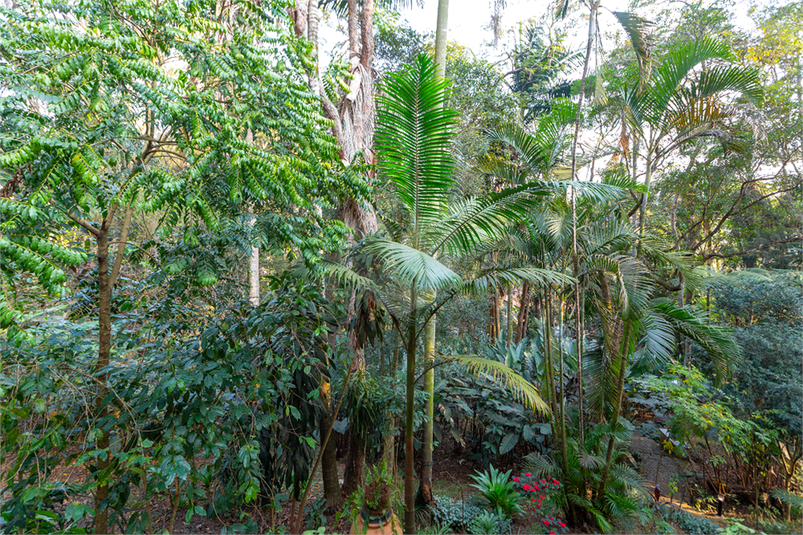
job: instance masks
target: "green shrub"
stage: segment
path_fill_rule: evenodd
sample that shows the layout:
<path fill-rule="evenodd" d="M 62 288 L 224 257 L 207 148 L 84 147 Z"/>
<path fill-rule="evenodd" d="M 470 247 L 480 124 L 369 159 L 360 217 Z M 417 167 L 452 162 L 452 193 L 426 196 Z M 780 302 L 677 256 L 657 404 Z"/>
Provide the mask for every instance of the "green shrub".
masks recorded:
<path fill-rule="evenodd" d="M 510 479 L 512 471 L 502 472 L 498 471 L 491 465 L 488 471 L 484 471 L 470 477 L 477 483 L 470 485 L 477 489 L 485 500 L 490 508 L 501 513 L 510 518 L 521 512 L 521 504 L 522 496 L 515 487 L 514 481 Z"/>
<path fill-rule="evenodd" d="M 435 496 L 435 505 L 433 509 L 433 518 L 435 522 L 442 526 L 447 526 L 456 533 L 465 533 L 473 521 L 484 512 L 482 508 L 476 505 L 467 502 L 463 500 L 453 500 L 447 497 L 439 496 Z"/>
<path fill-rule="evenodd" d="M 702 517 L 698 517 L 680 509 L 662 507 L 660 511 L 664 519 L 668 522 L 675 523 L 682 532 L 691 535 L 712 535 L 720 533 L 721 529 L 719 525 Z"/>
<path fill-rule="evenodd" d="M 469 533 L 479 535 L 492 535 L 510 532 L 511 524 L 511 520 L 495 512 L 485 511 L 472 522 L 468 529 Z"/>

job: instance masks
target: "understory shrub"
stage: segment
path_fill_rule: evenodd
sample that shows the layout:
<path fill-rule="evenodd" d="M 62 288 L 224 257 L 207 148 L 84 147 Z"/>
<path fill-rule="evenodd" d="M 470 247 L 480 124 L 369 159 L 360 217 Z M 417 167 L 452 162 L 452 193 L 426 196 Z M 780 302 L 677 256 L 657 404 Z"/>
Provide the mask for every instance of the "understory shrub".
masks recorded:
<path fill-rule="evenodd" d="M 511 529 L 511 519 L 497 513 L 485 510 L 482 514 L 475 518 L 469 527 L 468 532 L 477 535 L 491 535 L 509 533 Z"/>
<path fill-rule="evenodd" d="M 487 506 L 508 518 L 511 518 L 521 512 L 522 495 L 516 490 L 514 481 L 510 478 L 512 471 L 502 472 L 498 471 L 491 465 L 488 471 L 484 471 L 470 477 L 477 483 L 470 485 L 479 491 Z"/>
<path fill-rule="evenodd" d="M 721 527 L 716 523 L 702 517 L 695 516 L 685 510 L 662 506 L 659 509 L 660 513 L 664 520 L 675 524 L 685 533 L 692 535 L 712 535 L 720 533 Z"/>
<path fill-rule="evenodd" d="M 0 513 L 8 522 L 8 530 L 28 532 L 66 530 L 91 522 L 93 508 L 84 505 L 98 481 L 89 469 L 85 481 L 66 485 L 58 468 L 93 467 L 95 458 L 109 459 L 109 466 L 97 477 L 109 483 L 109 496 L 100 506 L 109 511 L 110 526 L 125 532 L 144 532 L 152 529 L 147 502 L 157 494 L 166 495 L 176 507 L 188 510 L 184 522 L 214 509 L 220 511 L 260 500 L 263 505 L 274 506 L 286 488 L 298 496 L 300 484 L 308 478 L 321 409 L 318 397 L 321 380 L 329 373 L 325 348 L 327 329 L 322 298 L 318 290 L 277 281 L 273 294 L 261 307 L 237 306 L 200 333 L 185 332 L 145 346 L 127 343 L 137 337 L 146 339 L 165 325 L 150 324 L 150 330 L 132 331 L 130 322 L 112 322 L 115 342 L 104 401 L 107 409 L 103 417 L 93 417 L 93 404 L 97 387 L 93 376 L 81 370 L 89 370 L 98 346 L 90 334 L 98 323 L 49 320 L 30 330 L 34 340 L 19 347 L 0 341 L 0 354 L 4 356 L 0 379 L 0 460 L 12 467 L 2 475 L 0 494 L 9 496 L 0 506 Z M 99 446 L 100 436 L 109 436 L 109 448 Z M 65 510 L 60 504 L 72 502 Z"/>
<path fill-rule="evenodd" d="M 435 495 L 435 505 L 433 509 L 433 520 L 441 526 L 445 526 L 457 533 L 465 533 L 476 518 L 482 514 L 483 510 L 480 506 L 470 503 L 466 500 L 453 500 L 448 497 Z"/>

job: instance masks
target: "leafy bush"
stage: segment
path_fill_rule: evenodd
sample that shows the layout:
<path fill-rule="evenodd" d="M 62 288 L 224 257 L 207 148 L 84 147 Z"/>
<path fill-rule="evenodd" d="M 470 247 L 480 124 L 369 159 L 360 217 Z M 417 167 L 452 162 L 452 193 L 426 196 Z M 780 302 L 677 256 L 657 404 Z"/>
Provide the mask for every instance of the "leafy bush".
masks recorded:
<path fill-rule="evenodd" d="M 477 483 L 470 485 L 479 491 L 489 507 L 510 519 L 521 511 L 521 505 L 522 497 L 515 487 L 514 481 L 510 479 L 512 471 L 502 472 L 498 471 L 491 465 L 488 471 L 484 471 L 470 477 Z"/>
<path fill-rule="evenodd" d="M 477 377 L 470 381 L 465 380 L 465 371 L 458 366 L 439 370 L 443 377 L 436 389 L 436 406 L 440 412 L 437 416 L 436 434 L 450 431 L 456 442 L 473 452 L 472 458 L 487 467 L 491 460 L 504 455 L 525 455 L 533 450 L 547 452 L 552 433 L 552 427 L 521 404 L 504 384 L 487 377 Z M 518 345 L 508 347 L 503 341 L 482 347 L 479 352 L 483 357 L 504 363 L 534 385 L 540 384 L 538 378 L 543 367 L 543 360 L 538 349 L 541 343 L 538 337 L 533 341 L 524 338 Z"/>
<path fill-rule="evenodd" d="M 555 506 L 555 496 L 562 488 L 561 484 L 556 478 L 539 479 L 528 472 L 513 478 L 514 486 L 523 496 L 523 500 L 532 512 L 539 516 L 538 513 L 545 514 L 552 511 L 550 506 Z"/>
<path fill-rule="evenodd" d="M 456 533 L 463 533 L 467 532 L 469 527 L 474 520 L 483 513 L 482 508 L 476 505 L 463 500 L 453 500 L 447 497 L 439 496 L 435 496 L 435 505 L 433 509 L 433 518 L 436 523 L 451 529 Z"/>
<path fill-rule="evenodd" d="M 511 524 L 511 520 L 495 512 L 486 511 L 476 517 L 469 527 L 468 532 L 472 534 L 481 535 L 492 535 L 510 532 Z"/>
<path fill-rule="evenodd" d="M 237 307 L 199 334 L 176 335 L 176 339 L 129 351 L 125 343 L 128 336 L 151 336 L 163 325 L 149 325 L 154 331 L 128 332 L 128 322 L 113 323 L 116 345 L 108 371 L 107 415 L 92 419 L 92 405 L 96 388 L 94 377 L 80 370 L 90 368 L 97 346 L 90 334 L 97 324 L 47 320 L 30 329 L 35 341 L 13 348 L 0 340 L 0 352 L 4 357 L 0 380 L 0 458 L 16 467 L 4 474 L 0 491 L 9 497 L 0 507 L 12 530 L 34 531 L 44 523 L 68 526 L 93 512 L 91 507 L 69 508 L 61 514 L 60 501 L 80 502 L 94 484 L 91 473 L 84 482 L 66 486 L 56 480 L 54 470 L 59 464 L 81 466 L 98 456 L 111 459 L 103 478 L 110 484 L 109 496 L 103 505 L 110 513 L 110 524 L 123 531 L 147 531 L 150 521 L 145 504 L 157 493 L 164 493 L 187 511 L 186 522 L 195 514 L 205 515 L 211 502 L 219 510 L 255 501 L 261 493 L 270 504 L 284 488 L 296 486 L 308 477 L 318 424 L 320 378 L 327 374 L 325 346 L 327 330 L 322 297 L 315 288 L 302 288 L 287 281 L 276 281 L 275 292 L 261 308 Z M 111 437 L 109 449 L 98 446 L 98 438 L 104 434 Z M 199 456 L 212 462 L 195 464 Z M 139 487 L 143 500 L 134 491 Z"/>
<path fill-rule="evenodd" d="M 684 510 L 662 506 L 659 510 L 665 521 L 675 523 L 685 533 L 692 535 L 712 535 L 720 533 L 721 529 L 719 525 L 705 518 L 696 516 Z"/>

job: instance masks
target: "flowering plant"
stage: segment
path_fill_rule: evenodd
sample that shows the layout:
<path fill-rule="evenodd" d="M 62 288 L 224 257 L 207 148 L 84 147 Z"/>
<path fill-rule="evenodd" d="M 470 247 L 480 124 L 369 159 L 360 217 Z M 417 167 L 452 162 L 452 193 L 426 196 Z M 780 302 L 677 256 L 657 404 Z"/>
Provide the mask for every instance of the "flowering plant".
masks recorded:
<path fill-rule="evenodd" d="M 563 521 L 553 516 L 548 516 L 554 506 L 553 499 L 562 488 L 562 484 L 557 479 L 549 477 L 545 478 L 538 478 L 529 473 L 525 473 L 512 478 L 513 485 L 524 497 L 524 509 L 535 525 L 541 528 L 543 532 L 552 535 L 568 532 L 568 528 Z"/>

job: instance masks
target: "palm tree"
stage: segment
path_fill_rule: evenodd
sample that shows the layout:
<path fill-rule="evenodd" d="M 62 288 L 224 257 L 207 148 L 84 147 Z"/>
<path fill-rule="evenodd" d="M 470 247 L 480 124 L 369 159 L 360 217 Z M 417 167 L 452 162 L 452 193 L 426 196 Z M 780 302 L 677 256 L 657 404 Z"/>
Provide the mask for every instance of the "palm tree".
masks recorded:
<path fill-rule="evenodd" d="M 577 195 L 554 196 L 530 217 L 529 222 L 511 231 L 500 249 L 519 254 L 521 264 L 571 274 L 577 282 L 577 288 L 544 288 L 541 302 L 544 313 L 543 354 L 546 362 L 541 380 L 541 392 L 551 409 L 557 457 L 553 466 L 562 471 L 566 479 L 567 517 L 572 520 L 580 510 L 595 514 L 602 527 L 607 508 L 605 501 L 619 491 L 620 478 L 608 481 L 617 453 L 618 438 L 621 434 L 620 409 L 624 394 L 624 385 L 634 359 L 654 370 L 674 358 L 676 332 L 690 335 L 707 350 L 720 377 L 727 376 L 739 351 L 727 332 L 706 324 L 701 315 L 689 307 L 679 307 L 674 302 L 656 297 L 655 272 L 664 269 L 680 270 L 689 281 L 694 278 L 689 260 L 681 254 L 667 254 L 655 240 L 641 234 L 624 216 L 629 198 L 625 190 L 645 191 L 623 174 L 606 173 L 603 185 L 583 184 Z M 487 168 L 495 175 L 514 183 L 547 176 L 558 164 L 557 157 L 568 142 L 568 135 L 560 136 L 572 122 L 573 109 L 568 108 L 551 118 L 544 118 L 534 135 L 515 128 L 490 134 L 491 139 L 504 142 L 518 154 L 514 163 L 495 162 Z M 603 333 L 596 345 L 579 352 L 584 332 L 578 327 L 574 342 L 578 389 L 578 416 L 587 413 L 595 421 L 593 439 L 580 433 L 583 417 L 577 418 L 578 440 L 566 430 L 565 384 L 576 379 L 566 377 L 563 370 L 565 341 L 560 338 L 567 322 L 563 310 L 571 294 L 581 295 L 580 306 L 574 308 L 575 319 L 585 314 L 599 319 Z M 590 503 L 586 498 L 586 481 L 599 485 L 598 502 Z M 590 375 L 580 384 L 584 360 Z M 590 405 L 584 406 L 584 384 Z M 642 252 L 638 257 L 632 253 L 637 247 Z M 600 437 L 601 432 L 608 433 L 603 441 Z"/>
<path fill-rule="evenodd" d="M 571 281 L 570 277 L 539 268 L 489 269 L 472 278 L 463 278 L 441 261 L 447 258 L 470 255 L 488 243 L 499 239 L 511 225 L 525 217 L 537 198 L 551 194 L 555 189 L 542 183 L 520 184 L 486 196 L 467 198 L 452 203 L 456 186 L 450 144 L 457 121 L 457 113 L 445 106 L 448 96 L 448 82 L 436 75 L 434 62 L 422 54 L 412 66 L 388 77 L 384 84 L 377 121 L 379 171 L 391 184 L 403 214 L 399 221 L 385 221 L 386 234 L 367 237 L 356 248 L 359 253 L 369 255 L 383 268 L 386 282 L 381 284 L 340 264 L 322 262 L 324 269 L 341 280 L 370 290 L 377 296 L 402 336 L 407 358 L 407 393 L 405 478 L 405 533 L 414 533 L 415 487 L 414 483 L 413 418 L 417 343 L 433 314 L 450 299 L 461 292 L 484 292 L 490 287 L 527 280 L 537 285 Z M 523 401 L 536 410 L 547 413 L 547 408 L 533 386 L 501 363 L 465 356 L 462 360 L 472 370 L 488 372 L 506 381 Z"/>
<path fill-rule="evenodd" d="M 634 145 L 641 148 L 645 164 L 645 190 L 639 205 L 639 229 L 643 233 L 646 221 L 645 208 L 648 198 L 653 172 L 679 145 L 703 137 L 716 137 L 728 143 L 732 139 L 723 123 L 733 112 L 719 100 L 725 92 L 737 92 L 754 104 L 760 105 L 764 98 L 758 71 L 733 65 L 720 65 L 698 71 L 698 67 L 706 63 L 717 62 L 733 63 L 736 59 L 730 45 L 715 39 L 706 37 L 700 40 L 684 43 L 669 52 L 658 67 L 642 75 L 638 83 L 629 88 L 623 96 L 627 125 L 634 138 Z"/>

